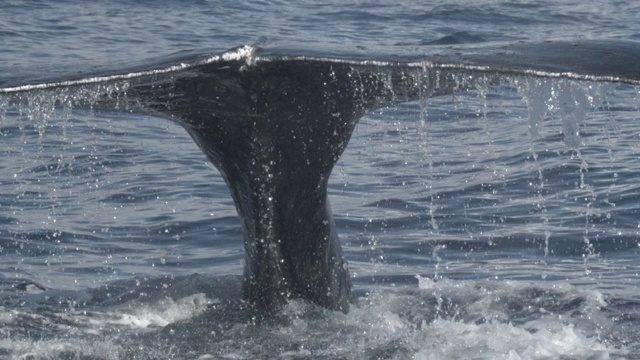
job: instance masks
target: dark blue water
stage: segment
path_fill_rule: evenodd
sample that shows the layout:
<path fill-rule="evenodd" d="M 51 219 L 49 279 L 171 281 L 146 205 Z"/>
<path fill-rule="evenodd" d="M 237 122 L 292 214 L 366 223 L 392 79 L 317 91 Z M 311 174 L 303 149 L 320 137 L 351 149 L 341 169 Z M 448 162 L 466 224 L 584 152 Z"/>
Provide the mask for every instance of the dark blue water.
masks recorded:
<path fill-rule="evenodd" d="M 101 92 L 91 87 L 61 103 L 58 91 L 6 92 L 0 98 L 0 358 L 17 359 L 158 359 L 278 358 L 285 359 L 579 359 L 638 358 L 640 246 L 640 89 L 630 84 L 512 75 L 495 84 L 472 72 L 468 87 L 451 94 L 372 110 L 361 119 L 346 150 L 333 171 L 328 190 L 336 223 L 360 301 L 346 316 L 296 299 L 274 319 L 261 322 L 240 297 L 244 255 L 241 224 L 223 179 L 181 127 L 163 119 L 124 110 L 76 106 Z M 365 60 L 452 57 L 524 42 L 599 40 L 621 52 L 640 38 L 636 2 L 459 2 L 416 4 L 298 2 L 116 1 L 101 5 L 78 1 L 11 1 L 0 4 L 0 88 L 154 68 L 186 58 L 211 55 L 260 40 L 267 52 Z"/>

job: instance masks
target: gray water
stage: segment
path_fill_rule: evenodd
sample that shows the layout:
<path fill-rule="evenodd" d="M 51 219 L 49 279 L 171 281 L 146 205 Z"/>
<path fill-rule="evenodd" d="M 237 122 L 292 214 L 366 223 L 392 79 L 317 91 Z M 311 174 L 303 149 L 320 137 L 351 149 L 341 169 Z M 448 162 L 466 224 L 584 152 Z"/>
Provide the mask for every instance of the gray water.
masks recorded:
<path fill-rule="evenodd" d="M 330 181 L 330 200 L 343 247 L 359 297 L 359 304 L 346 315 L 294 300 L 275 319 L 263 320 L 241 301 L 242 228 L 225 183 L 184 130 L 167 120 L 118 109 L 93 109 L 55 100 L 62 96 L 55 90 L 0 95 L 0 358 L 19 359 L 171 359 L 265 358 L 300 359 L 580 359 L 637 358 L 640 342 L 639 251 L 640 89 L 633 85 L 520 76 L 508 77 L 498 86 L 478 76 L 469 90 L 372 111 L 362 118 Z M 183 56 L 216 53 L 266 37 L 263 46 L 274 52 L 363 59 L 416 57 L 468 51 L 521 41 L 572 40 L 639 40 L 638 7 L 634 2 L 454 2 L 388 5 L 382 2 L 333 3 L 153 2 L 118 1 L 110 3 L 18 1 L 0 4 L 0 88 L 94 74 L 121 73 L 120 69 L 150 68 Z M 84 98 L 100 92 L 88 86 Z"/>

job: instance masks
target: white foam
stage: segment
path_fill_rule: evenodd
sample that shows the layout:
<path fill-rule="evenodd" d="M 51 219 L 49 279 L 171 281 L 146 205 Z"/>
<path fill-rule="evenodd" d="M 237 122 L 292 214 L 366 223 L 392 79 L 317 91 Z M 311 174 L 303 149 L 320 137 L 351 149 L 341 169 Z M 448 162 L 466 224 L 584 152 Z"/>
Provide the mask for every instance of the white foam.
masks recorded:
<path fill-rule="evenodd" d="M 321 317 L 305 315 L 310 305 L 295 300 L 286 309 L 293 322 L 277 330 L 279 334 L 293 343 L 301 343 L 314 357 L 343 358 L 406 358 L 438 360 L 443 359 L 607 359 L 612 356 L 625 356 L 627 350 L 613 345 L 605 337 L 616 326 L 603 309 L 607 304 L 602 294 L 595 290 L 579 288 L 567 284 L 549 282 L 532 284 L 524 281 L 462 281 L 442 279 L 436 282 L 419 277 L 420 289 L 398 289 L 376 290 L 346 315 L 335 312 L 326 312 Z M 291 353 L 280 354 L 284 359 Z"/>
<path fill-rule="evenodd" d="M 611 352 L 607 347 L 596 339 L 588 338 L 578 331 L 571 325 L 565 325 L 553 330 L 537 328 L 535 332 L 508 324 L 493 322 L 478 325 L 438 319 L 425 328 L 420 335 L 416 336 L 416 341 L 422 348 L 414 354 L 414 359 L 446 360 L 455 359 L 503 359 L 507 360 L 526 359 L 608 359 Z"/>
<path fill-rule="evenodd" d="M 419 288 L 378 289 L 365 298 L 347 314 L 327 310 L 300 300 L 292 301 L 284 310 L 282 316 L 289 320 L 279 325 L 258 324 L 221 313 L 215 315 L 216 307 L 211 307 L 211 323 L 194 322 L 191 326 L 189 319 L 201 314 L 219 301 L 210 299 L 200 293 L 178 299 L 164 298 L 153 300 L 142 298 L 96 312 L 69 311 L 66 319 L 58 325 L 61 341 L 32 341 L 25 339 L 15 343 L 0 339 L 0 347 L 17 356 L 38 352 L 55 355 L 66 351 L 84 355 L 96 348 L 109 349 L 111 358 L 134 351 L 144 344 L 126 342 L 127 334 L 146 333 L 176 322 L 182 323 L 177 331 L 184 335 L 191 331 L 195 337 L 175 337 L 172 331 L 167 332 L 166 342 L 141 352 L 154 351 L 154 358 L 169 358 L 183 346 L 198 349 L 190 358 L 211 359 L 269 358 L 290 359 L 311 357 L 320 358 L 461 359 L 605 359 L 628 354 L 624 348 L 618 348 L 607 341 L 607 331 L 613 324 L 607 324 L 606 298 L 599 292 L 562 283 L 544 282 L 534 284 L 523 281 L 464 281 L 441 279 L 435 282 L 418 276 Z M 77 324 L 77 329 L 70 329 L 67 324 Z M 206 343 L 188 343 L 205 339 Z M 0 307 L 0 316 L 7 313 Z"/>
<path fill-rule="evenodd" d="M 74 315 L 74 322 L 87 322 L 89 332 L 98 332 L 106 327 L 121 326 L 134 329 L 160 328 L 172 323 L 189 319 L 206 311 L 209 306 L 218 302 L 212 299 L 207 298 L 204 294 L 199 293 L 175 300 L 168 297 L 151 304 L 129 304 L 129 308 L 120 308 L 116 309 L 112 312 L 92 312 L 90 317 L 85 317 L 80 314 Z"/>
<path fill-rule="evenodd" d="M 0 339 L 0 349 L 10 351 L 12 359 L 50 359 L 69 358 L 86 358 L 110 360 L 118 360 L 123 358 L 123 352 L 121 348 L 107 340 L 98 340 L 92 341 L 75 339 L 71 340 L 66 340 L 60 339 L 35 341 L 10 339 Z M 74 357 L 68 355 L 73 353 Z"/>
<path fill-rule="evenodd" d="M 0 306 L 0 327 L 3 325 L 7 325 L 15 322 L 16 320 L 16 311 L 8 309 L 2 306 Z"/>
<path fill-rule="evenodd" d="M 601 311 L 607 304 L 602 293 L 595 290 L 578 288 L 562 282 L 538 284 L 515 281 L 478 282 L 445 280 L 436 282 L 418 276 L 420 290 L 429 292 L 438 297 L 450 298 L 454 296 L 470 299 L 463 307 L 468 319 L 476 316 L 481 319 L 480 323 L 450 319 L 437 318 L 429 324 L 423 324 L 422 330 L 414 333 L 416 345 L 420 347 L 413 358 L 420 359 L 553 359 L 557 358 L 578 359 L 608 359 L 611 354 L 623 355 L 627 351 L 609 346 L 599 338 L 599 334 L 616 325 Z M 514 324 L 512 317 L 505 308 L 514 303 L 525 309 L 529 308 L 534 320 Z M 543 307 L 545 303 L 551 303 L 562 308 L 561 304 L 572 304 L 576 299 L 581 300 L 567 310 L 569 314 L 549 312 Z M 541 294 L 527 298 L 530 289 L 537 289 Z M 577 312 L 586 316 L 569 316 Z"/>

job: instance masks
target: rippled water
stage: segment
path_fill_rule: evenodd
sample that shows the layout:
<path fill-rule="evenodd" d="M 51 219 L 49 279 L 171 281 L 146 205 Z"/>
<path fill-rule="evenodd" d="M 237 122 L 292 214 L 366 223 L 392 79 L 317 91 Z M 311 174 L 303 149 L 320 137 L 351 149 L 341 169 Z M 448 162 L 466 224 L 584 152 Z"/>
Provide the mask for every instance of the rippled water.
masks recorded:
<path fill-rule="evenodd" d="M 461 359 L 638 358 L 639 254 L 640 89 L 627 85 L 513 76 L 500 85 L 482 85 L 453 94 L 374 110 L 361 119 L 330 181 L 329 191 L 336 223 L 360 300 L 350 314 L 335 313 L 301 301 L 293 301 L 275 319 L 264 319 L 241 301 L 242 229 L 224 181 L 181 127 L 162 119 L 119 110 L 54 107 L 48 93 L 26 93 L 17 107 L 0 98 L 0 358 L 176 358 L 180 359 L 243 358 Z M 639 39 L 634 2 L 596 3 L 572 2 L 552 3 L 500 2 L 412 4 L 354 3 L 301 3 L 137 2 L 121 1 L 98 5 L 72 1 L 3 3 L 0 20 L 0 87 L 118 69 L 151 66 L 184 54 L 218 52 L 268 35 L 267 48 L 364 58 L 446 53 L 522 40 L 575 39 Z"/>

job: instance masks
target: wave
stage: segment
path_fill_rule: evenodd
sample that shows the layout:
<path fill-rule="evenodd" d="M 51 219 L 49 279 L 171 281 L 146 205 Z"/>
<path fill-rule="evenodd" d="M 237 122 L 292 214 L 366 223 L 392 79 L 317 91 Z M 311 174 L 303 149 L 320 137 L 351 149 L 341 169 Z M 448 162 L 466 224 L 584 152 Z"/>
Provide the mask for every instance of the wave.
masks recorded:
<path fill-rule="evenodd" d="M 18 295 L 24 291 L 14 288 L 4 289 L 1 301 L 7 308 L 0 306 L 0 319 L 4 325 L 0 332 L 0 353 L 19 357 L 54 358 L 88 357 L 98 359 L 143 358 L 200 358 L 360 359 L 399 358 L 436 359 L 463 359 L 471 357 L 509 359 L 538 359 L 559 358 L 574 359 L 620 357 L 631 358 L 635 351 L 624 343 L 636 335 L 628 334 L 615 318 L 621 309 L 637 306 L 637 301 L 624 298 L 610 298 L 596 290 L 585 290 L 562 281 L 555 282 L 434 280 L 417 276 L 411 287 L 372 290 L 364 300 L 348 314 L 333 312 L 303 301 L 291 301 L 276 318 L 264 319 L 243 302 L 237 289 L 242 280 L 239 276 L 219 277 L 192 275 L 183 277 L 162 277 L 115 282 L 88 292 L 46 290 L 36 289 L 23 296 Z M 59 339 L 58 328 L 62 328 L 74 336 Z M 8 306 L 14 302 L 20 302 L 20 306 Z"/>

